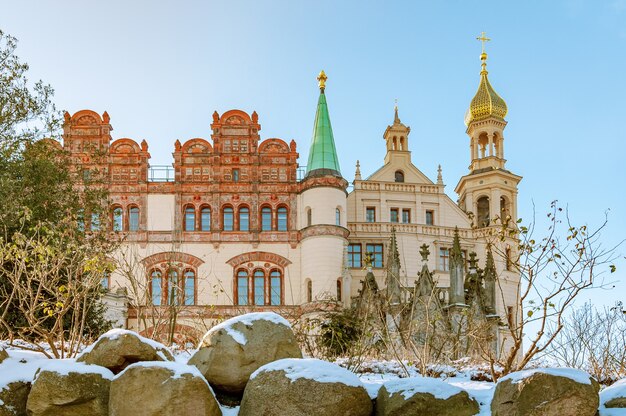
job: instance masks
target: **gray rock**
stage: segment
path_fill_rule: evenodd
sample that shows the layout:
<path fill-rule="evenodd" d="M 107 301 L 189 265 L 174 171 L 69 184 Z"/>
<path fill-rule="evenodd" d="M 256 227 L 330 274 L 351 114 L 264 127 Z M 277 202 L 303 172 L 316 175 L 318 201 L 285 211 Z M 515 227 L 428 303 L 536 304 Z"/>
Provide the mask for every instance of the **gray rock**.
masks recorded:
<path fill-rule="evenodd" d="M 188 364 L 196 366 L 213 387 L 222 392 L 241 395 L 251 374 L 265 364 L 283 358 L 301 358 L 302 354 L 293 332 L 287 322 L 276 313 L 252 313 L 233 318 L 211 329 L 204 337 L 197 352 L 190 359 Z M 284 321 L 288 325 L 278 323 Z"/>

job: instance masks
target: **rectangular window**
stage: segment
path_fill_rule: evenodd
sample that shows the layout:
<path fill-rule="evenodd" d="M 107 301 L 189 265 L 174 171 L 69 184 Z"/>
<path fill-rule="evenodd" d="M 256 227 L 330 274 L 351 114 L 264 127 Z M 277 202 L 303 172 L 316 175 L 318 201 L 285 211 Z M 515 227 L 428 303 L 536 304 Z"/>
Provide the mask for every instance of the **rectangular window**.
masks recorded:
<path fill-rule="evenodd" d="M 240 150 L 242 153 L 246 153 L 248 150 L 248 144 L 247 140 L 241 140 L 240 143 Z"/>
<path fill-rule="evenodd" d="M 402 212 L 402 222 L 405 223 L 410 223 L 410 209 L 403 209 Z"/>
<path fill-rule="evenodd" d="M 223 152 L 226 153 L 230 153 L 231 151 L 231 141 L 229 140 L 224 140 L 223 147 Z"/>
<path fill-rule="evenodd" d="M 232 151 L 234 152 L 238 152 L 239 150 L 239 141 L 237 140 L 233 140 L 232 143 Z"/>
<path fill-rule="evenodd" d="M 399 212 L 398 208 L 391 208 L 390 211 L 390 222 L 394 223 L 398 223 L 399 221 Z"/>
<path fill-rule="evenodd" d="M 367 207 L 366 210 L 366 217 L 365 221 L 368 222 L 372 223 L 375 222 L 375 208 L 373 207 Z"/>
<path fill-rule="evenodd" d="M 348 266 L 354 268 L 358 268 L 362 267 L 362 248 L 361 244 L 349 244 L 348 249 Z"/>
<path fill-rule="evenodd" d="M 91 231 L 99 231 L 100 229 L 100 219 L 99 214 L 93 213 L 92 213 L 91 218 Z"/>
<path fill-rule="evenodd" d="M 239 182 L 240 175 L 239 174 L 239 169 L 233 169 L 232 172 L 232 181 L 235 182 Z"/>
<path fill-rule="evenodd" d="M 427 225 L 434 225 L 434 211 L 432 210 L 426 210 L 425 217 L 426 226 Z"/>
<path fill-rule="evenodd" d="M 439 262 L 438 269 L 441 271 L 448 271 L 450 270 L 449 259 L 449 249 L 447 248 L 440 248 L 439 251 Z"/>
<path fill-rule="evenodd" d="M 372 266 L 376 268 L 383 268 L 383 244 L 366 244 L 366 253 L 370 255 L 372 260 Z"/>

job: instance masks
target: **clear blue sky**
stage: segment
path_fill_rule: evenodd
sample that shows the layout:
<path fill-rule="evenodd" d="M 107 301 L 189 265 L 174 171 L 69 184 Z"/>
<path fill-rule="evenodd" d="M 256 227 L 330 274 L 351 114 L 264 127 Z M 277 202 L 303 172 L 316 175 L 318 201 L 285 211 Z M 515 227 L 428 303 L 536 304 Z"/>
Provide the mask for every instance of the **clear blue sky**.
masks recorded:
<path fill-rule="evenodd" d="M 412 127 L 409 144 L 415 165 L 433 180 L 440 162 L 449 195 L 456 200 L 453 190 L 459 177 L 467 172 L 469 149 L 462 117 L 478 85 L 480 44 L 474 38 L 483 30 L 493 39 L 488 45 L 490 81 L 509 106 L 505 151 L 509 170 L 523 176 L 519 194 L 519 215 L 529 220 L 534 200 L 538 213 L 546 211 L 553 198 L 569 205 L 574 221 L 598 224 L 610 208 L 609 230 L 604 234 L 606 245 L 615 244 L 626 236 L 626 0 L 484 1 L 308 1 L 13 1 L 1 0 L 0 28 L 20 39 L 18 54 L 31 65 L 31 79 L 42 79 L 54 86 L 59 107 L 72 112 L 85 108 L 110 114 L 115 136 L 149 141 L 153 164 L 170 164 L 175 139 L 210 136 L 211 113 L 215 110 L 221 113 L 232 108 L 258 112 L 264 138 L 277 137 L 297 140 L 301 164 L 306 164 L 318 91 L 315 77 L 321 68 L 328 74 L 327 95 L 342 172 L 347 179 L 353 180 L 355 160 L 360 159 L 364 176 L 381 166 L 385 150 L 382 133 L 392 120 L 394 99 L 398 98 L 401 120 Z M 626 300 L 626 265 L 622 259 L 617 290 L 595 292 L 594 299 L 609 304 L 618 299 Z"/>

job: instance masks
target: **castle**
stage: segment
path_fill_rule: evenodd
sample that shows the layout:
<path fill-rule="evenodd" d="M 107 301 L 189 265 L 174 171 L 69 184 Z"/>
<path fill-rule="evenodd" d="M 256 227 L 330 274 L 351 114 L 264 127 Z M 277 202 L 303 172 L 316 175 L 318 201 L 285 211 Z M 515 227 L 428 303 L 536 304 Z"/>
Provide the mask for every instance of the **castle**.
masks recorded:
<path fill-rule="evenodd" d="M 382 167 L 364 179 L 357 164 L 351 188 L 337 156 L 325 90 L 326 76 L 322 70 L 318 78 L 320 91 L 306 171 L 300 171 L 296 143 L 274 138 L 261 139 L 258 114 L 235 110 L 212 114 L 211 141 L 200 138 L 174 143 L 173 167 L 159 170 L 149 164 L 148 144 L 127 138 L 112 139 L 109 115 L 86 110 L 65 115 L 64 149 L 69 152 L 75 168 L 87 179 L 96 170 L 105 174 L 110 197 L 109 224 L 122 241 L 117 257 L 119 267 L 102 283 L 111 290 L 108 299 L 113 316 L 123 326 L 145 333 L 166 327 L 180 335 L 201 331 L 208 320 L 254 310 L 275 310 L 284 314 L 315 308 L 321 300 L 331 299 L 348 307 L 358 295 L 369 270 L 380 288 L 388 287 L 388 262 L 397 257 L 394 288 L 398 302 L 407 302 L 425 267 L 441 295 L 441 302 L 452 307 L 466 305 L 468 267 L 487 266 L 490 230 L 516 218 L 517 185 L 522 178 L 505 169 L 504 148 L 507 106 L 488 81 L 487 56 L 483 50 L 479 86 L 466 114 L 470 169 L 457 183 L 458 204 L 445 194 L 441 174 L 433 181 L 411 163 L 410 128 L 401 122 L 396 106 L 393 122 L 383 131 L 386 153 Z M 502 328 L 516 319 L 519 273 L 510 267 L 508 257 L 517 244 L 512 236 L 499 243 L 506 256 L 496 256 L 491 266 L 500 282 L 497 296 L 493 293 L 484 312 L 497 317 Z M 85 227 L 99 226 L 101 220 L 87 215 Z M 432 254 L 420 256 L 420 246 Z M 175 320 L 166 312 L 177 309 Z M 94 157 L 94 148 L 102 157 Z"/>

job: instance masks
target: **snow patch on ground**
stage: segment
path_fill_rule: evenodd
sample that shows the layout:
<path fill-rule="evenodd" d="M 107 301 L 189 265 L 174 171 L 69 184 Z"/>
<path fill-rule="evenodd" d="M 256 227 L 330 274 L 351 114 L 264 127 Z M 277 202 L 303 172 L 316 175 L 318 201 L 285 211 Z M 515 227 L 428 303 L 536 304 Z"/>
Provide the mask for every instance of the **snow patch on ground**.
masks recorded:
<path fill-rule="evenodd" d="M 111 380 L 114 378 L 114 374 L 107 368 L 95 365 L 91 365 L 81 362 L 77 362 L 73 359 L 57 359 L 53 360 L 48 360 L 43 362 L 40 367 L 42 371 L 47 371 L 54 372 L 60 375 L 67 375 L 71 373 L 88 374 L 99 374 L 103 379 Z"/>
<path fill-rule="evenodd" d="M 129 335 L 133 336 L 137 338 L 142 342 L 149 345 L 157 351 L 157 355 L 163 360 L 168 361 L 168 358 L 163 354 L 162 350 L 167 350 L 166 346 L 158 342 L 148 338 L 144 337 L 133 331 L 117 328 L 108 331 L 102 335 L 91 345 L 85 348 L 77 358 L 79 358 L 83 355 L 92 351 L 94 347 L 100 340 L 105 339 L 115 340 L 119 338 L 124 335 Z"/>
<path fill-rule="evenodd" d="M 591 376 L 587 373 L 581 370 L 569 368 L 535 368 L 537 369 L 524 370 L 512 373 L 500 379 L 499 382 L 502 382 L 508 380 L 515 384 L 519 383 L 525 379 L 537 373 L 540 373 L 568 378 L 576 382 L 583 384 L 591 384 Z"/>
<path fill-rule="evenodd" d="M 363 383 L 360 380 L 357 375 L 335 364 L 317 359 L 310 358 L 304 359 L 283 359 L 269 363 L 261 367 L 253 373 L 250 378 L 252 379 L 264 372 L 279 371 L 283 371 L 292 382 L 298 379 L 303 378 L 325 383 L 341 383 L 350 386 L 359 387 L 363 387 Z"/>
<path fill-rule="evenodd" d="M 259 312 L 255 313 L 250 313 L 234 317 L 223 322 L 211 328 L 204 337 L 223 329 L 229 335 L 238 343 L 246 346 L 247 340 L 243 333 L 233 328 L 234 324 L 241 323 L 247 326 L 252 326 L 255 321 L 262 320 L 268 321 L 280 325 L 284 325 L 291 329 L 290 323 L 280 315 L 273 312 Z"/>
<path fill-rule="evenodd" d="M 445 400 L 464 391 L 460 388 L 438 379 L 423 377 L 412 377 L 410 378 L 406 378 L 388 381 L 384 385 L 385 388 L 390 395 L 401 393 L 405 400 L 407 400 L 418 393 L 427 393 L 433 395 L 435 398 Z"/>

